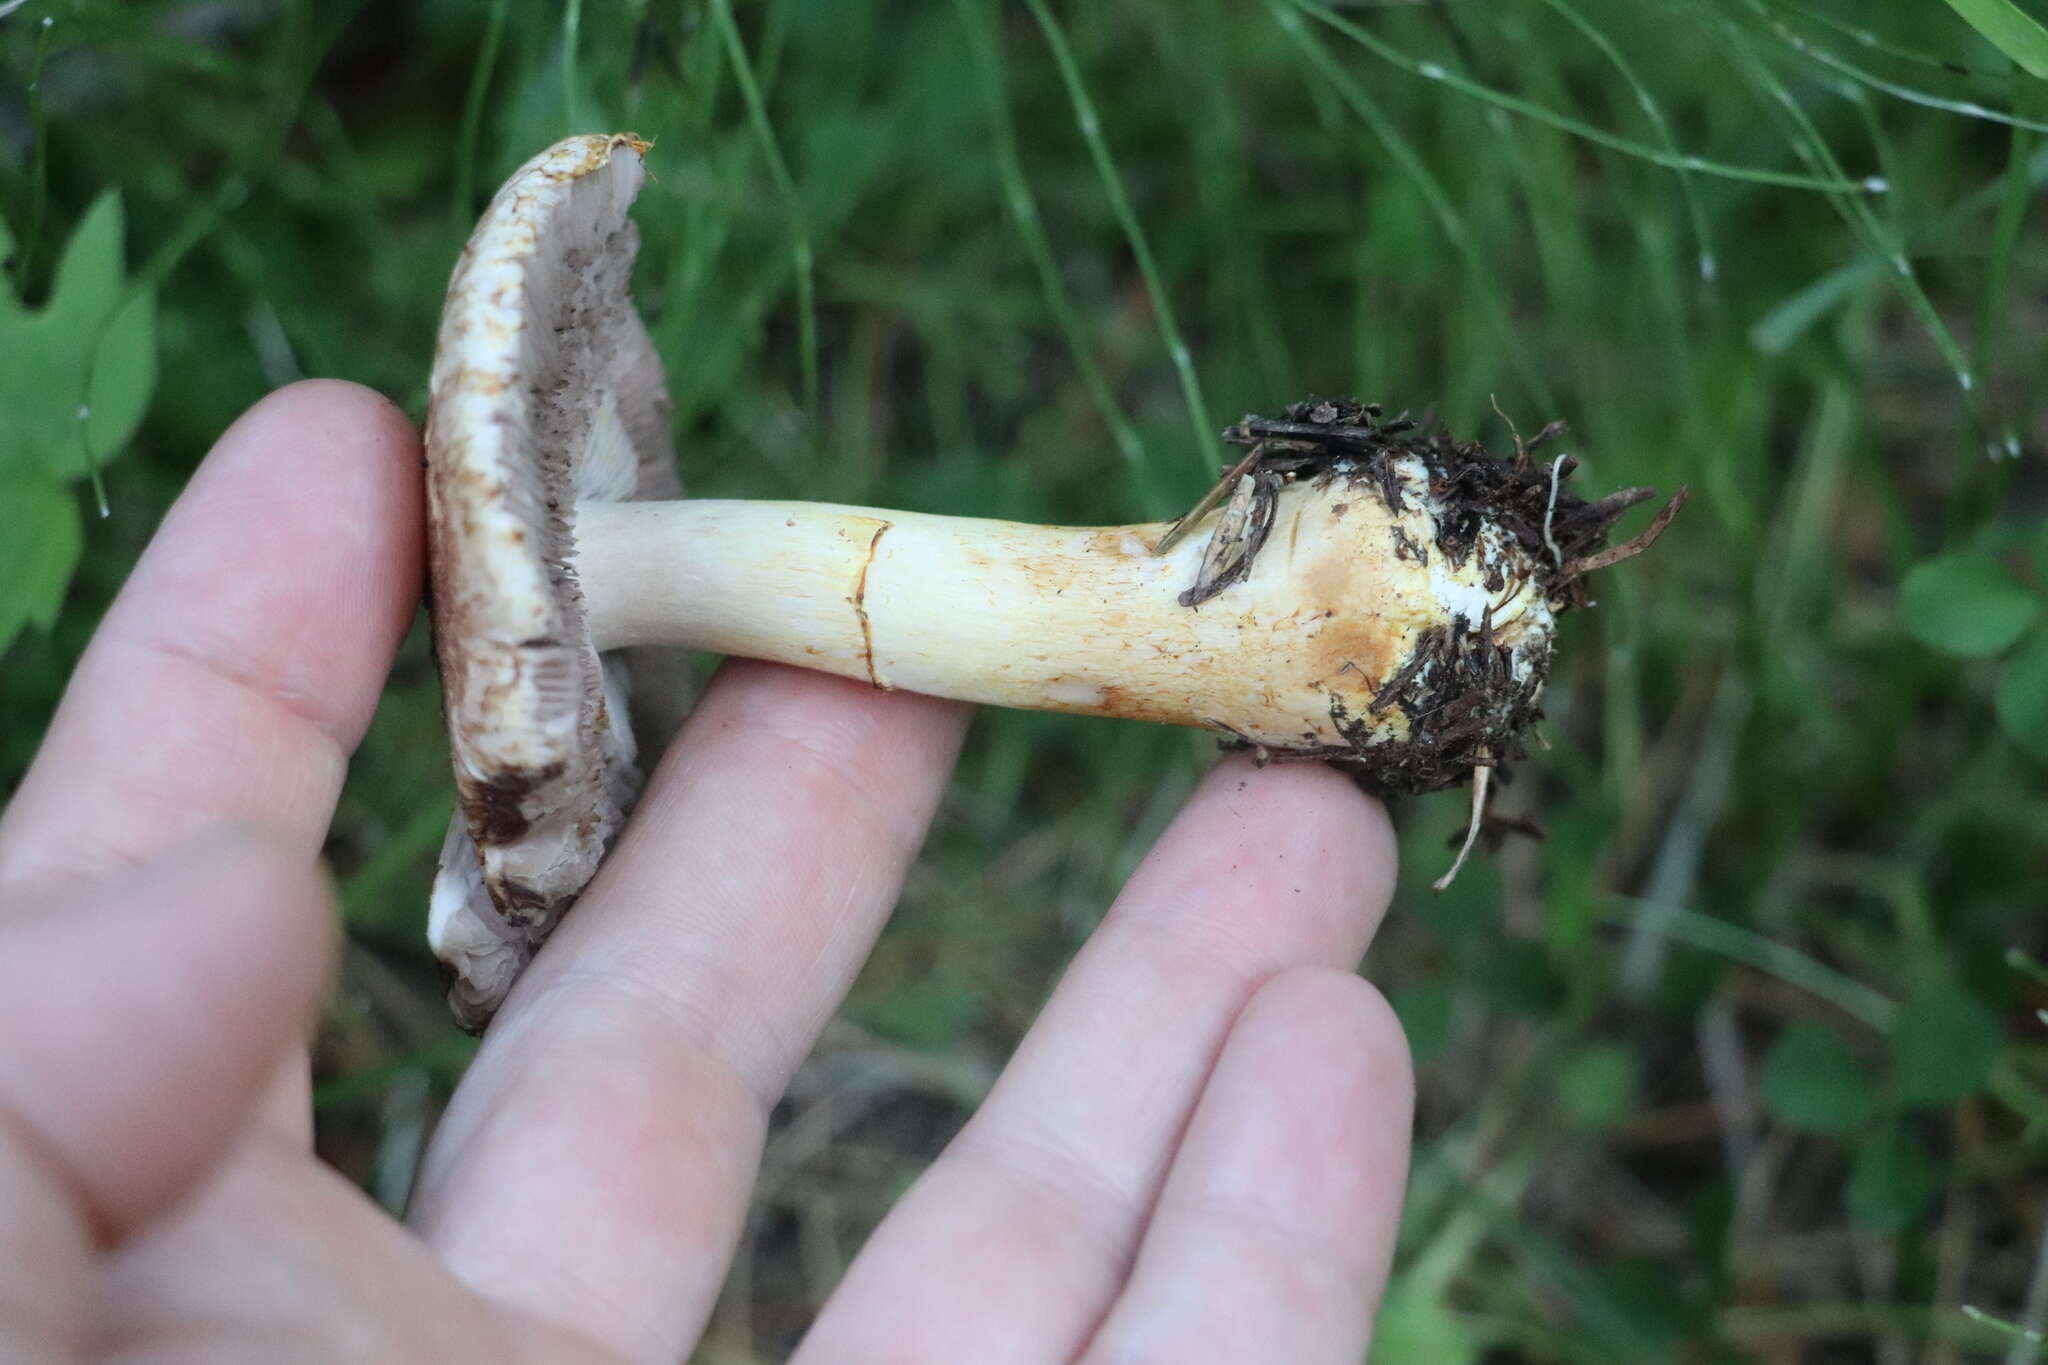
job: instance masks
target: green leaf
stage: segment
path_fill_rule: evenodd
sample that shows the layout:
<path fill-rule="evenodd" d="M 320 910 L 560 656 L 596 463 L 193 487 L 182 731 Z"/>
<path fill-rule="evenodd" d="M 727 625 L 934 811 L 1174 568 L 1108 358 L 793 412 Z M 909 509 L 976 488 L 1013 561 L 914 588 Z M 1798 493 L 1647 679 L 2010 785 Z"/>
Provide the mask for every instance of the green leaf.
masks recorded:
<path fill-rule="evenodd" d="M 1881 1231 L 1896 1231 L 1911 1225 L 1922 1214 L 1937 1187 L 1936 1172 L 1932 1161 L 1920 1144 L 1899 1126 L 1890 1125 L 1859 1146 L 1853 1161 L 1845 1199 L 1852 1217 L 1864 1226 Z"/>
<path fill-rule="evenodd" d="M 156 380 L 154 304 L 147 290 L 131 295 L 123 264 L 123 217 L 119 193 L 110 190 L 97 199 L 73 232 L 60 257 L 47 303 L 38 311 L 0 308 L 0 399 L 8 420 L 0 425 L 0 475 L 76 478 L 100 466 L 130 440 L 148 405 Z"/>
<path fill-rule="evenodd" d="M 96 199 L 74 230 L 59 259 L 44 318 L 60 317 L 74 321 L 91 320 L 96 324 L 111 315 L 119 299 L 124 281 L 123 252 L 124 213 L 119 191 L 108 190 Z"/>
<path fill-rule="evenodd" d="M 2048 30 L 2010 0 L 1946 0 L 1950 7 L 1966 22 L 2028 74 L 2038 79 L 2048 79 Z"/>
<path fill-rule="evenodd" d="M 1899 1100 L 1908 1105 L 1932 1108 L 1947 1108 L 1985 1085 L 1998 1056 L 2002 1041 L 1996 1015 L 1971 995 L 1957 987 L 1941 986 L 1916 996 L 1904 1004 L 1894 1022 L 1891 1037 L 1895 1082 Z"/>
<path fill-rule="evenodd" d="M 88 388 L 84 438 L 95 465 L 117 454 L 133 437 L 147 411 L 157 377 L 154 294 L 144 290 L 119 309 L 106 324 L 93 358 Z"/>
<path fill-rule="evenodd" d="M 1905 578 L 1901 595 L 1901 615 L 1906 631 L 1925 645 L 1949 654 L 1964 657 L 1985 657 L 1999 653 L 2017 641 L 2040 612 L 2041 600 L 1998 560 L 1983 552 L 1965 551 L 1940 556 L 1917 565 Z"/>
<path fill-rule="evenodd" d="M 1762 1078 L 1762 1092 L 1768 1104 L 1788 1126 L 1812 1131 L 1837 1133 L 1853 1130 L 1868 1122 L 1876 1110 L 1876 1089 L 1867 1069 L 1836 1034 L 1820 1024 L 1802 1021 L 1789 1026 L 1770 1048 Z"/>
<path fill-rule="evenodd" d="M 1781 302 L 1751 327 L 1748 335 L 1752 345 L 1766 355 L 1775 357 L 1784 354 L 1814 325 L 1861 287 L 1882 278 L 1882 263 L 1873 258 L 1859 258 L 1831 270 Z"/>
<path fill-rule="evenodd" d="M 2004 668 L 1996 698 L 1996 712 L 2002 729 L 2011 740 L 2035 759 L 2048 763 L 2048 629 L 2039 629 L 2032 633 Z"/>
<path fill-rule="evenodd" d="M 1579 1050 L 1561 1066 L 1557 1079 L 1558 1094 L 1567 1112 L 1588 1126 L 1605 1127 L 1626 1116 L 1633 1101 L 1636 1079 L 1636 1062 L 1629 1049 L 1617 1044 L 1599 1044 Z"/>
<path fill-rule="evenodd" d="M 23 628 L 31 625 L 46 629 L 55 621 L 83 548 L 83 531 L 75 498 L 57 483 L 45 481 L 0 480 L 0 508 L 5 508 L 6 534 L 0 536 L 0 653 L 4 653 Z"/>

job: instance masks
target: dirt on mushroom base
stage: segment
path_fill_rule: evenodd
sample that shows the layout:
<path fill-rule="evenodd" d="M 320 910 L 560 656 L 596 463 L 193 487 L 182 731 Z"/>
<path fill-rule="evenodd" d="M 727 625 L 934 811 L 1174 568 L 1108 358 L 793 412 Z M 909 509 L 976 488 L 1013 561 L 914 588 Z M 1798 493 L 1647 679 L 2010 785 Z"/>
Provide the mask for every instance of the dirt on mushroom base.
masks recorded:
<path fill-rule="evenodd" d="M 1402 415 L 1384 420 L 1381 406 L 1350 399 L 1310 399 L 1291 405 L 1280 419 L 1248 415 L 1222 436 L 1248 452 L 1159 543 L 1162 550 L 1225 497 L 1229 500 L 1210 535 L 1197 580 L 1180 599 L 1193 610 L 1246 577 L 1265 543 L 1281 488 L 1300 480 L 1323 489 L 1339 482 L 1402 513 L 1419 467 L 1434 530 L 1429 544 L 1418 544 L 1399 524 L 1393 526 L 1394 555 L 1426 566 L 1432 552 L 1460 571 L 1473 559 L 1488 594 L 1534 586 L 1553 613 L 1587 605 L 1586 575 L 1633 557 L 1654 543 L 1684 504 L 1689 490 L 1680 487 L 1643 531 L 1618 546 L 1606 544 L 1615 521 L 1630 508 L 1654 496 L 1648 487 L 1625 488 L 1598 500 L 1585 500 L 1564 486 L 1577 464 L 1568 454 L 1546 464 L 1531 459 L 1536 448 L 1564 429 L 1554 421 L 1504 459 Z M 1476 621 L 1460 611 L 1423 633 L 1359 716 L 1333 691 L 1330 720 L 1347 743 L 1284 748 L 1256 743 L 1222 725 L 1225 749 L 1252 749 L 1260 759 L 1320 759 L 1343 769 L 1375 796 L 1435 792 L 1524 755 L 1523 735 L 1543 716 L 1538 703 L 1553 653 L 1547 634 L 1512 647 L 1498 640 L 1490 603 Z M 1405 734 L 1391 739 L 1381 721 L 1391 707 L 1406 719 Z"/>

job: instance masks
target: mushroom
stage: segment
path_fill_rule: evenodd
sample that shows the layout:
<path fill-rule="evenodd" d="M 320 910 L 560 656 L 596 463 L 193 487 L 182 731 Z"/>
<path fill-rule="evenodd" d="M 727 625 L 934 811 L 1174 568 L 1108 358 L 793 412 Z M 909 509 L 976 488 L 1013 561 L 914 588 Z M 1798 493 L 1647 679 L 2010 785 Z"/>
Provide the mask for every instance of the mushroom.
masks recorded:
<path fill-rule="evenodd" d="M 1223 434 L 1245 450 L 1207 499 L 1179 523 L 1075 529 L 801 502 L 680 500 L 659 363 L 628 293 L 638 234 L 626 213 L 643 179 L 644 141 L 629 135 L 571 137 L 528 162 L 497 192 L 454 271 L 439 332 L 427 432 L 433 620 L 460 797 L 430 905 L 430 944 L 452 973 L 451 1002 L 464 1025 L 479 1029 L 596 869 L 632 803 L 640 780 L 627 695 L 672 699 L 680 690 L 650 677 L 681 647 L 770 660 L 970 702 L 1198 725 L 1265 757 L 1335 759 L 1379 793 L 1434 791 L 1475 773 L 1474 829 L 1490 768 L 1519 754 L 1519 735 L 1536 719 L 1560 610 L 1584 603 L 1583 574 L 1643 548 L 1677 507 L 1629 544 L 1603 550 L 1609 525 L 1647 489 L 1588 503 L 1561 488 L 1572 461 L 1531 462 L 1527 444 L 1506 461 L 1355 401 L 1307 401 L 1275 419 L 1249 417 Z"/>

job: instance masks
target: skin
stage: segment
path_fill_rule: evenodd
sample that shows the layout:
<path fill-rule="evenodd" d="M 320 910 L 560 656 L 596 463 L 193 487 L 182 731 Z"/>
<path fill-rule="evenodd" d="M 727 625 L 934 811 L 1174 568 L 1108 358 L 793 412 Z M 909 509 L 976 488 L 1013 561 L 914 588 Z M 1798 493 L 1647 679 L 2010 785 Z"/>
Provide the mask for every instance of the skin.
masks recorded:
<path fill-rule="evenodd" d="M 435 1135 L 408 1226 L 392 1220 L 313 1157 L 303 1037 L 331 959 L 332 894 L 315 862 L 345 770 L 420 594 L 419 446 L 402 417 L 367 391 L 316 381 L 267 398 L 226 433 L 170 515 L 82 660 L 34 768 L 0 824 L 0 1258 L 0 1357 L 13 1361 L 676 1361 L 702 1333 L 742 1221 L 770 1107 L 857 971 L 921 841 L 965 722 L 961 707 L 765 664 L 728 666 L 711 685 L 597 881 L 509 999 Z M 1382 998 L 1352 973 L 1391 890 L 1393 846 L 1380 808 L 1319 767 L 1231 762 L 1205 780 L 1079 954 L 983 1107 L 869 1242 L 815 1323 L 799 1362 L 1357 1361 L 1385 1274 L 1406 1169 L 1412 1086 L 1405 1044 Z"/>

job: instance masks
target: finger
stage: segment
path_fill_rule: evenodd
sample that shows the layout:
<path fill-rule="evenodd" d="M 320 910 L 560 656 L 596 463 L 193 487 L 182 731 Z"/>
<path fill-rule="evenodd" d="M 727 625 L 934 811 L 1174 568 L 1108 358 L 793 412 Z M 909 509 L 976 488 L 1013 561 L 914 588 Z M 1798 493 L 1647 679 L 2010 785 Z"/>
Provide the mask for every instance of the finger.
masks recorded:
<path fill-rule="evenodd" d="M 1127 1286 L 1083 1358 L 1088 1362 L 1197 1359 L 1217 1365 L 1361 1361 L 1390 1264 L 1405 1189 L 1414 1083 L 1405 1040 L 1389 1006 L 1371 986 L 1350 973 L 1305 969 L 1280 974 L 1259 991 L 1232 1030 L 1163 1187 Z"/>
<path fill-rule="evenodd" d="M 0 1135 L 25 1146 L 103 1237 L 118 1238 L 185 1191 L 220 1157 L 310 1017 L 327 958 L 328 893 L 308 859 L 263 834 L 219 831 L 96 892 L 82 904 L 16 907 L 0 931 L 0 1107 Z"/>
<path fill-rule="evenodd" d="M 291 386 L 261 401 L 223 436 L 171 511 L 80 662 L 34 767 L 0 822 L 0 884 L 87 877 L 142 862 L 222 820 L 259 819 L 307 856 L 322 842 L 347 757 L 368 721 L 389 662 L 419 600 L 423 532 L 418 442 L 402 415 L 383 398 L 353 385 L 318 381 Z"/>
<path fill-rule="evenodd" d="M 609 1344 L 627 1359 L 671 1361 L 687 1350 L 709 1313 L 741 1226 L 769 1110 L 843 994 L 896 897 L 944 784 L 965 720 L 961 707 L 769 665 L 736 664 L 721 671 L 655 775 L 616 851 L 506 1004 L 436 1135 L 413 1216 L 460 1276 L 489 1294 Z"/>
<path fill-rule="evenodd" d="M 605 1360 L 589 1343 L 540 1325 L 466 1291 L 445 1274 L 430 1251 L 337 1173 L 270 1133 L 247 1136 L 226 1165 L 189 1197 L 100 1262 L 90 1309 L 91 1360 L 124 1363 L 347 1365 L 357 1362 L 544 1365 Z"/>
<path fill-rule="evenodd" d="M 0 1209 L 6 1213 L 0 1224 L 0 1253 L 11 1271 L 0 1279 L 0 1359 L 25 1365 L 76 1365 L 81 1330 L 93 1302 L 94 1237 L 89 1221 L 61 1175 L 52 1169 L 26 1136 L 8 1127 L 0 1127 Z"/>
<path fill-rule="evenodd" d="M 1391 892 L 1394 847 L 1382 808 L 1321 765 L 1254 766 L 1232 759 L 1214 770 L 1145 861 L 1067 974 L 981 1110 L 884 1223 L 856 1261 L 799 1352 L 799 1361 L 1039 1361 L 1069 1358 L 1084 1345 L 1124 1278 L 1161 1180 L 1228 1027 L 1262 981 L 1294 964 L 1350 967 L 1362 952 Z M 1019 1325 L 999 1337 L 988 1334 L 991 1321 Z"/>

